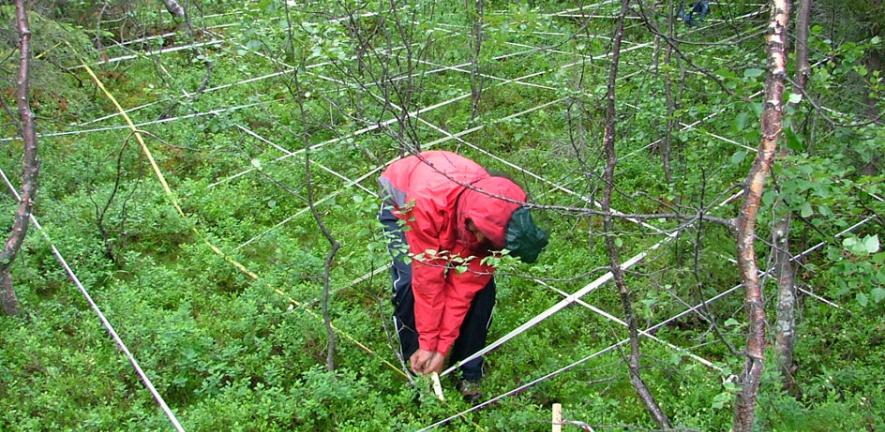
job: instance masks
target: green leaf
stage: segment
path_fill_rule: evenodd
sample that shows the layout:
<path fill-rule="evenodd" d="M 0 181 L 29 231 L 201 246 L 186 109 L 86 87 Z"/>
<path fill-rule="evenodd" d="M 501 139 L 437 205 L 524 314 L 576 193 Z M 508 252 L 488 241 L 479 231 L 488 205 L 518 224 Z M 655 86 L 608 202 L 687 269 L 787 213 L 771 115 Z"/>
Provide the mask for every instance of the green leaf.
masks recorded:
<path fill-rule="evenodd" d="M 769 190 L 764 192 L 762 198 L 762 202 L 764 206 L 769 207 L 774 203 L 776 197 L 776 193 L 771 190 Z"/>
<path fill-rule="evenodd" d="M 855 66 L 855 70 L 861 77 L 865 77 L 868 73 L 868 69 L 865 66 L 861 65 L 857 65 L 859 66 Z"/>
<path fill-rule="evenodd" d="M 748 112 L 740 112 L 735 118 L 734 125 L 736 131 L 742 131 L 746 127 L 749 116 Z"/>
<path fill-rule="evenodd" d="M 712 404 L 712 408 L 717 410 L 725 407 L 725 405 L 734 397 L 728 392 L 724 392 L 717 395 L 713 398 Z"/>
<path fill-rule="evenodd" d="M 750 106 L 754 113 L 757 117 L 761 116 L 761 115 L 763 111 L 763 104 L 761 103 L 752 103 L 754 104 L 750 104 Z"/>
<path fill-rule="evenodd" d="M 787 145 L 789 149 L 797 153 L 803 152 L 806 148 L 803 137 L 800 135 L 795 133 L 791 127 L 788 127 L 784 129 L 787 141 Z"/>
<path fill-rule="evenodd" d="M 732 327 L 737 326 L 740 324 L 739 323 L 736 319 L 732 318 L 728 318 L 724 323 L 725 326 L 728 327 Z"/>
<path fill-rule="evenodd" d="M 871 291 L 872 297 L 875 303 L 878 303 L 885 299 L 885 289 L 884 289 L 880 287 L 876 287 Z"/>
<path fill-rule="evenodd" d="M 789 96 L 789 102 L 793 104 L 798 104 L 802 99 L 802 94 L 792 93 Z"/>
<path fill-rule="evenodd" d="M 876 253 L 880 248 L 880 243 L 877 235 L 869 235 L 861 239 L 854 237 L 849 237 L 844 239 L 842 243 L 843 247 L 853 254 L 859 256 L 864 256 Z"/>
<path fill-rule="evenodd" d="M 863 242 L 863 246 L 867 253 L 872 254 L 878 252 L 880 247 L 880 243 L 877 235 L 871 235 L 873 236 L 868 236 L 864 238 Z"/>
<path fill-rule="evenodd" d="M 805 218 L 809 217 L 813 215 L 813 211 L 812 207 L 810 203 L 806 201 L 801 207 L 800 210 L 800 215 Z"/>
<path fill-rule="evenodd" d="M 723 382 L 723 386 L 725 390 L 733 394 L 738 392 L 740 388 L 738 384 L 733 381 L 735 380 L 729 379 L 728 379 Z"/>
<path fill-rule="evenodd" d="M 857 293 L 856 298 L 857 302 L 863 307 L 866 307 L 868 303 L 868 297 L 863 293 Z"/>
<path fill-rule="evenodd" d="M 620 238 L 616 238 L 614 241 L 616 247 L 620 247 L 619 248 L 623 246 L 623 240 Z"/>
<path fill-rule="evenodd" d="M 850 251 L 854 252 L 857 247 L 859 241 L 858 238 L 854 237 L 849 237 L 844 239 L 843 238 L 842 244 L 844 248 L 849 250 Z"/>
<path fill-rule="evenodd" d="M 734 153 L 731 158 L 731 162 L 733 165 L 737 165 L 741 163 L 745 158 L 747 156 L 748 152 L 744 150 L 742 150 Z"/>
<path fill-rule="evenodd" d="M 746 69 L 744 72 L 744 77 L 747 78 L 755 78 L 760 76 L 764 73 L 764 69 L 753 68 L 749 68 L 751 69 Z"/>

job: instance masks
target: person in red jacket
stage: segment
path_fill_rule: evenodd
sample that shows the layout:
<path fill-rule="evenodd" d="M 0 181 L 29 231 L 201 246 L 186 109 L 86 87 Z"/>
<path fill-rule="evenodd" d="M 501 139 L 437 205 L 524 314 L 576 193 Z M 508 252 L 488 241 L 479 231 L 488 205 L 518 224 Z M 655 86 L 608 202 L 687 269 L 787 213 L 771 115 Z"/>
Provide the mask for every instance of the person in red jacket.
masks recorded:
<path fill-rule="evenodd" d="M 454 364 L 484 347 L 495 301 L 494 268 L 481 262 L 494 251 L 504 249 L 526 262 L 534 262 L 547 242 L 547 234 L 535 226 L 528 211 L 525 191 L 510 179 L 492 175 L 477 163 L 451 152 L 427 151 L 401 159 L 389 166 L 379 177 L 383 198 L 379 216 L 389 240 L 388 247 L 392 257 L 394 321 L 403 359 L 408 359 L 413 372 L 423 374 L 441 371 L 448 355 Z M 482 376 L 483 358 L 478 358 L 460 366 L 462 377 L 461 390 L 470 398 L 479 397 L 478 383 Z"/>

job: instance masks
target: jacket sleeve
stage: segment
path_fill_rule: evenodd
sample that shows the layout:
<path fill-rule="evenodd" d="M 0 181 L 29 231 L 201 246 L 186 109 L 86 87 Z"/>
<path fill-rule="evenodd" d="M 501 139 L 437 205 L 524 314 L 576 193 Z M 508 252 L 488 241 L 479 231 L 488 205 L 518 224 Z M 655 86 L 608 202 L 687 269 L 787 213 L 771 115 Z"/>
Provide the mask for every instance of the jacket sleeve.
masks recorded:
<path fill-rule="evenodd" d="M 437 351 L 445 355 L 449 351 L 459 335 L 461 326 L 466 315 L 476 294 L 486 286 L 493 277 L 494 267 L 481 264 L 481 258 L 474 258 L 467 263 L 467 271 L 459 273 L 453 269 L 449 271 L 445 289 L 445 307 L 440 329 L 439 342 L 437 346 Z"/>
<path fill-rule="evenodd" d="M 444 295 L 446 260 L 428 256 L 428 250 L 440 252 L 438 229 L 427 214 L 415 208 L 407 215 L 407 226 L 405 235 L 412 257 L 412 288 L 414 296 L 414 306 L 416 327 L 419 337 L 419 348 L 428 351 L 437 351 L 440 328 L 440 322 L 442 318 L 446 299 Z M 415 257 L 424 254 L 423 258 Z"/>

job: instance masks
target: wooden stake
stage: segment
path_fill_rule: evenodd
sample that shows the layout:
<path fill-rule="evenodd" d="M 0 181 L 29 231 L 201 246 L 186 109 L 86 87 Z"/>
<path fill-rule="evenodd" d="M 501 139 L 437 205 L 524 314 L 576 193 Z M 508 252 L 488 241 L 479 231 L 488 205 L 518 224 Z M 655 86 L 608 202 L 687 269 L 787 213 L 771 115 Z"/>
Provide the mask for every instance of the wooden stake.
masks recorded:
<path fill-rule="evenodd" d="M 431 377 L 433 390 L 437 398 L 441 401 L 445 402 L 445 398 L 443 393 L 439 375 L 437 372 L 431 373 Z"/>
<path fill-rule="evenodd" d="M 562 432 L 562 407 L 560 403 L 554 403 L 552 406 L 552 432 Z"/>

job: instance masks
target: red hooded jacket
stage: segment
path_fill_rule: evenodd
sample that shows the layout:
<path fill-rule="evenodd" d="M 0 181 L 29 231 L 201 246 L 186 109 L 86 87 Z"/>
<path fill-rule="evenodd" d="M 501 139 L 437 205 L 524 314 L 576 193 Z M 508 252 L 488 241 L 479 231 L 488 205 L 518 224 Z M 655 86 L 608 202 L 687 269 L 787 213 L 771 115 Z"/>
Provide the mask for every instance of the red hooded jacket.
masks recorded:
<path fill-rule="evenodd" d="M 483 167 L 466 158 L 447 151 L 428 151 L 396 161 L 378 178 L 387 200 L 395 207 L 394 215 L 406 222 L 405 236 L 412 256 L 412 285 L 415 301 L 415 317 L 420 349 L 447 354 L 459 335 L 460 327 L 476 293 L 485 287 L 492 277 L 495 268 L 480 263 L 481 259 L 488 256 L 488 245 L 483 246 L 465 224 L 470 219 L 496 250 L 503 247 L 505 234 L 511 215 L 526 198 L 525 192 L 511 181 L 501 177 L 492 177 Z M 453 268 L 459 265 L 450 261 L 452 256 L 473 257 L 467 264 L 467 271 L 459 272 Z M 503 196 L 510 200 L 503 200 L 492 196 Z"/>

